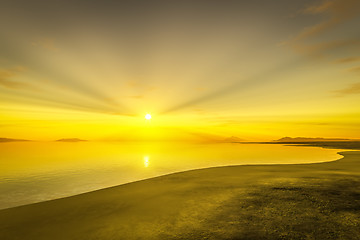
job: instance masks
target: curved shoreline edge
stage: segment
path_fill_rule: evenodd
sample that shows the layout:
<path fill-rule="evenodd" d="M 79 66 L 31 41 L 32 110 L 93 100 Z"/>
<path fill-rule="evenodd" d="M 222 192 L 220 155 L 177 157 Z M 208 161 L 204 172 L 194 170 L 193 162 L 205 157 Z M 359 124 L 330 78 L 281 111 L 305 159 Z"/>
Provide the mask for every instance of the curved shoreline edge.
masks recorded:
<path fill-rule="evenodd" d="M 292 165 L 297 164 L 301 164 L 320 163 L 329 162 L 341 159 L 339 155 L 336 150 L 332 150 L 330 155 L 329 153 L 325 158 L 323 155 L 322 159 L 318 159 L 306 161 L 299 161 L 296 163 L 285 162 L 261 163 L 255 163 L 247 162 L 249 163 L 216 164 L 212 166 L 200 166 L 192 168 L 182 169 L 164 172 L 160 174 L 155 174 L 151 176 L 133 179 L 129 181 L 121 181 L 117 183 L 105 186 L 100 186 L 96 188 L 88 189 L 83 191 L 73 192 L 70 194 L 60 194 L 56 196 L 49 195 L 49 197 L 37 198 L 31 199 L 26 202 L 20 202 L 16 204 L 11 203 L 11 201 L 8 196 L 9 204 L 1 204 L 0 211 L 6 209 L 22 206 L 64 198 L 78 195 L 109 188 L 111 187 L 115 187 L 139 181 L 147 180 L 156 177 L 166 176 L 170 174 L 183 173 L 181 172 L 196 170 L 205 169 L 215 167 L 243 166 L 246 165 L 285 165 L 290 164 Z M 265 143 L 267 144 L 282 145 L 286 146 L 311 148 L 307 145 L 299 145 L 297 142 L 293 145 L 289 145 L 288 143 L 282 144 L 270 142 Z M 238 143 L 233 143 L 235 147 Z M 238 144 L 243 144 L 242 142 Z M 310 147 L 313 148 L 315 147 L 313 146 Z"/>
<path fill-rule="evenodd" d="M 299 163 L 280 163 L 258 164 L 235 164 L 231 165 L 215 166 L 210 167 L 198 168 L 186 170 L 173 172 L 151 177 L 123 183 L 112 186 L 102 188 L 89 191 L 68 196 L 60 197 L 52 199 L 36 202 L 5 208 L 1 208 L 0 211 L 8 209 L 14 208 L 41 203 L 51 201 L 62 199 L 76 196 L 99 191 L 117 187 L 142 181 L 146 181 L 155 178 L 164 177 L 175 174 L 181 174 L 187 172 L 205 170 L 215 168 L 233 167 L 248 166 L 271 166 L 292 165 L 297 165 L 318 164 L 322 164 L 341 160 L 345 157 L 341 153 L 345 153 L 350 151 L 342 151 L 340 152 L 336 152 L 336 155 L 339 155 L 339 158 L 332 160 L 328 160 L 321 162 Z M 306 145 L 297 145 L 300 147 L 306 147 Z M 291 146 L 295 146 L 293 145 L 288 145 Z M 313 147 L 317 147 L 319 146 L 315 146 Z"/>
<path fill-rule="evenodd" d="M 224 168 L 245 167 L 270 167 L 293 166 L 302 166 L 324 164 L 331 163 L 341 161 L 345 159 L 347 153 L 355 152 L 359 152 L 359 158 L 360 156 L 360 142 L 355 142 L 359 144 L 359 149 L 352 149 L 347 150 L 343 149 L 339 152 L 336 152 L 336 154 L 341 156 L 340 158 L 333 160 L 329 160 L 321 162 L 305 163 L 288 163 L 290 164 L 285 163 L 267 164 L 236 164 L 232 165 L 216 166 L 203 168 L 199 168 L 181 171 L 169 173 L 148 178 L 133 181 L 120 184 L 113 186 L 107 187 L 86 192 L 73 195 L 42 201 L 13 207 L 0 209 L 0 213 L 4 210 L 8 210 L 10 209 L 34 205 L 49 202 L 70 198 L 86 194 L 102 191 L 109 189 L 121 187 L 127 185 L 159 178 L 165 178 L 172 175 L 183 174 L 187 174 L 196 171 L 202 171 L 220 169 Z M 336 149 L 336 145 L 331 147 L 311 144 L 307 143 L 298 143 L 290 144 L 286 143 L 285 145 L 294 146 L 305 147 L 309 146 L 314 147 L 319 147 L 327 149 L 331 148 L 332 149 Z M 279 143 L 266 142 L 266 144 L 281 144 Z"/>
<path fill-rule="evenodd" d="M 311 232 L 321 239 L 326 239 L 335 229 L 339 239 L 350 239 L 354 236 L 360 236 L 358 225 L 347 225 L 348 222 L 355 222 L 359 220 L 360 196 L 357 187 L 360 182 L 360 151 L 342 151 L 338 153 L 342 158 L 330 162 L 299 164 L 257 165 L 240 165 L 215 167 L 178 172 L 98 190 L 64 198 L 0 210 L 0 234 L 5 239 L 151 239 L 197 239 L 207 236 L 211 239 L 229 239 L 239 237 L 250 239 L 278 239 L 280 235 L 290 239 Z M 344 234 L 351 234 L 347 238 Z"/>

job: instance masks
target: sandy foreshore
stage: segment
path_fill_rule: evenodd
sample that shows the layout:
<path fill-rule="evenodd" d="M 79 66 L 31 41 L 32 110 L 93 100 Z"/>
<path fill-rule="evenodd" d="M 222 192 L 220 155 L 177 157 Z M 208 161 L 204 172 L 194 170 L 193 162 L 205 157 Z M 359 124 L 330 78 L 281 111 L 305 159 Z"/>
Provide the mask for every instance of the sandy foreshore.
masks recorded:
<path fill-rule="evenodd" d="M 310 164 L 278 165 L 264 165 L 217 167 L 177 173 L 136 182 L 65 198 L 8 209 L 0 210 L 0 240 L 49 239 L 203 239 L 360 239 L 360 151 L 346 151 L 339 153 L 345 157 L 333 162 Z M 348 149 L 360 149 L 360 143 L 355 143 Z M 344 148 L 335 143 L 329 147 Z"/>

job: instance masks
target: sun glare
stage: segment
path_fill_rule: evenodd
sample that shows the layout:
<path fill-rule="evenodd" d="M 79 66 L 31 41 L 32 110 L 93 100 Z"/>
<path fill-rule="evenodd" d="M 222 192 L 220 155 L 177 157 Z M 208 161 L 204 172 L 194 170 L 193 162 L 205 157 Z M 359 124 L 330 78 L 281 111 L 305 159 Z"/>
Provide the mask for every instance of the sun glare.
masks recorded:
<path fill-rule="evenodd" d="M 152 118 L 150 114 L 146 114 L 145 117 L 145 119 L 150 120 Z"/>

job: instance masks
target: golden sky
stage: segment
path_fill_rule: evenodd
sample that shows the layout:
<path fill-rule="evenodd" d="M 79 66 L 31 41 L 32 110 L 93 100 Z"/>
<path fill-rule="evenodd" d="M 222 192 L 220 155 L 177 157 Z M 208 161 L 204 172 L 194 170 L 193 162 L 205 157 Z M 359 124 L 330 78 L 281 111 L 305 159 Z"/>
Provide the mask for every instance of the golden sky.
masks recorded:
<path fill-rule="evenodd" d="M 305 0 L 200 1 L 28 1 L 4 0 L 0 6 L 0 137 L 46 140 L 70 137 L 98 140 L 216 140 L 234 136 L 247 140 L 270 140 L 288 136 L 359 138 L 360 127 L 360 0 L 327 0 L 323 1 Z M 151 121 L 143 119 L 146 113 L 152 113 Z"/>

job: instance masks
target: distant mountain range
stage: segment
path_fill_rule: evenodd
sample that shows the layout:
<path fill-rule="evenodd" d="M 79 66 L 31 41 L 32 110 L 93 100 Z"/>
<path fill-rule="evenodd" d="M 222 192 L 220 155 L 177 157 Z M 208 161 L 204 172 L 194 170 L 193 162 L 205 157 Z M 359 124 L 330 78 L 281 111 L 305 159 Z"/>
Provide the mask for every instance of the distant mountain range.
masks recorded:
<path fill-rule="evenodd" d="M 239 138 L 235 136 L 231 136 L 231 137 L 226 138 L 222 141 L 227 142 L 242 142 L 246 140 Z"/>
<path fill-rule="evenodd" d="M 333 141 L 360 141 L 358 140 L 351 139 L 337 138 L 315 138 L 297 137 L 294 138 L 290 137 L 286 137 L 276 140 L 273 141 L 275 142 L 316 142 Z"/>
<path fill-rule="evenodd" d="M 299 142 L 311 142 L 342 141 L 360 141 L 360 139 L 356 139 L 336 138 L 323 138 L 319 137 L 315 138 L 301 137 L 285 137 L 275 140 L 271 141 L 273 142 L 277 142 L 281 143 L 286 142 L 290 143 Z M 241 142 L 246 142 L 246 140 L 240 138 L 235 136 L 231 136 L 231 137 L 226 138 L 219 142 L 226 142 L 230 143 Z M 62 138 L 54 141 L 59 142 L 84 142 L 89 140 L 87 140 L 77 138 Z M 33 140 L 22 139 L 4 138 L 0 138 L 0 143 L 9 142 L 20 142 L 31 141 Z"/>
<path fill-rule="evenodd" d="M 0 138 L 0 142 L 20 142 L 25 141 L 29 141 L 31 140 L 19 139 L 5 138 Z"/>
<path fill-rule="evenodd" d="M 62 138 L 64 139 L 59 139 L 55 141 L 62 142 L 83 142 L 88 140 L 84 140 L 77 138 Z"/>

